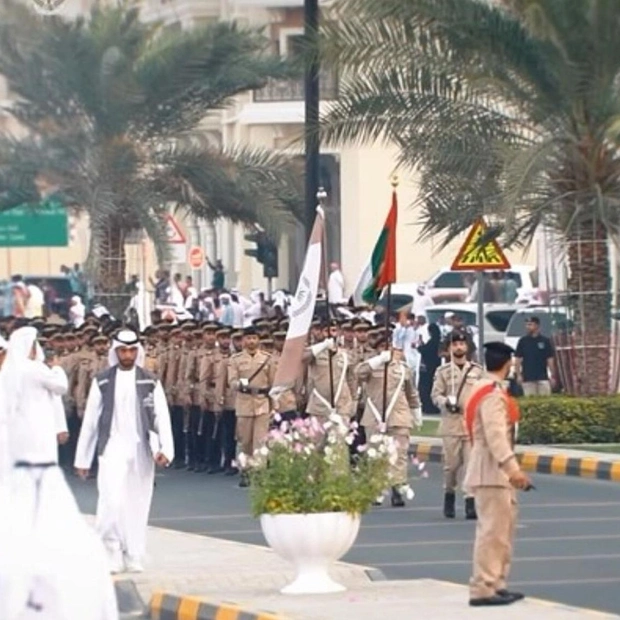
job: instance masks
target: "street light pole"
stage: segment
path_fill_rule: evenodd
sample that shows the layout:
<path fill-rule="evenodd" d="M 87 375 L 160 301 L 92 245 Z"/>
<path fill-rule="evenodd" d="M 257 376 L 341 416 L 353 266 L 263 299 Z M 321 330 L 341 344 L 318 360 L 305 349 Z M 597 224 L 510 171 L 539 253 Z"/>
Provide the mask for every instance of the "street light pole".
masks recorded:
<path fill-rule="evenodd" d="M 316 214 L 316 198 L 320 183 L 319 161 L 320 145 L 318 132 L 319 126 L 319 105 L 320 99 L 319 76 L 320 63 L 318 55 L 319 0 L 304 0 L 304 34 L 309 52 L 306 59 L 304 88 L 305 118 L 305 219 L 306 239 L 309 239 Z"/>

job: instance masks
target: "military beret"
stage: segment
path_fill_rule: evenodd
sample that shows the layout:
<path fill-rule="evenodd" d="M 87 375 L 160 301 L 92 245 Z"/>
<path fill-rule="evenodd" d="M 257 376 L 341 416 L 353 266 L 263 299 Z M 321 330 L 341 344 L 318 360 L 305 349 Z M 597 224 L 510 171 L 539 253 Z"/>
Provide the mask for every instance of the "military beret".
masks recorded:
<path fill-rule="evenodd" d="M 467 336 L 463 331 L 457 330 L 453 330 L 447 337 L 448 342 L 452 343 L 455 342 L 467 342 Z"/>

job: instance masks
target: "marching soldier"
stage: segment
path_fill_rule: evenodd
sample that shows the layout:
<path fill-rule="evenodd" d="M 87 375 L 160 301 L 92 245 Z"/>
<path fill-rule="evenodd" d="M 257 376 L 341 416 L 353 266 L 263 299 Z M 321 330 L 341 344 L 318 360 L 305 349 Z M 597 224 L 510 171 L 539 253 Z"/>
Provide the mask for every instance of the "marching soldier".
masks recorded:
<path fill-rule="evenodd" d="M 308 375 L 307 382 L 308 402 L 306 410 L 309 415 L 324 418 L 329 417 L 331 413 L 335 412 L 346 418 L 350 418 L 353 412 L 353 402 L 349 385 L 351 368 L 349 356 L 346 351 L 337 345 L 337 328 L 333 325 L 324 329 L 321 335 L 316 334 L 316 338 L 323 338 L 321 342 L 314 344 L 305 351 L 304 358 L 308 364 Z"/>
<path fill-rule="evenodd" d="M 466 486 L 474 491 L 478 514 L 473 561 L 473 573 L 470 583 L 470 606 L 497 606 L 511 604 L 524 598 L 522 593 L 508 591 L 506 582 L 511 564 L 513 541 L 516 524 L 517 502 L 516 489 L 529 491 L 532 487 L 530 479 L 521 469 L 514 452 L 514 431 L 519 419 L 518 403 L 508 396 L 503 384 L 507 377 L 511 367 L 512 348 L 502 343 L 497 342 L 485 344 L 485 360 L 487 371 L 480 380 L 475 383 L 466 406 L 465 419 L 467 430 L 474 441 L 465 479 Z"/>
<path fill-rule="evenodd" d="M 235 392 L 230 386 L 228 381 L 230 360 L 233 353 L 231 345 L 231 328 L 224 327 L 216 332 L 218 345 L 215 364 L 215 408 L 218 424 L 221 428 L 221 442 L 224 459 L 223 463 L 225 475 L 231 476 L 238 474 L 238 469 L 234 466 L 236 455 L 236 435 Z"/>
<path fill-rule="evenodd" d="M 391 467 L 390 475 L 392 484 L 391 495 L 391 504 L 395 507 L 405 506 L 405 496 L 413 497 L 408 482 L 408 454 L 411 430 L 414 426 L 421 427 L 422 423 L 419 395 L 413 383 L 410 369 L 405 360 L 401 341 L 394 341 L 391 352 L 388 345 L 389 334 L 385 334 L 378 344 L 384 350 L 360 364 L 357 370 L 357 376 L 366 388 L 365 410 L 361 422 L 371 435 L 384 431 L 395 440 L 398 457 L 396 464 Z M 386 390 L 384 393 L 384 384 L 387 380 Z"/>
<path fill-rule="evenodd" d="M 370 324 L 364 321 L 354 323 L 353 328 L 356 344 L 353 353 L 353 364 L 356 369 L 359 364 L 368 360 L 376 354 L 376 350 L 371 347 L 368 342 L 368 333 L 370 328 Z M 365 429 L 361 423 L 364 411 L 366 406 L 365 397 L 364 386 L 360 384 L 356 373 L 354 373 L 355 381 L 352 388 L 352 395 L 355 395 L 355 406 L 354 421 L 358 423 L 357 435 L 355 440 L 351 447 L 353 456 L 357 453 L 357 447 L 366 443 Z"/>
<path fill-rule="evenodd" d="M 468 343 L 466 335 L 458 331 L 452 331 L 448 337 L 448 350 L 450 361 L 436 370 L 431 396 L 432 401 L 440 409 L 441 417 L 439 433 L 442 437 L 444 466 L 444 516 L 451 519 L 455 517 L 455 503 L 459 472 L 466 469 L 471 449 L 471 444 L 465 428 L 463 415 L 472 387 L 482 376 L 483 369 L 475 363 L 467 361 Z M 467 519 L 476 519 L 476 514 L 474 499 L 469 490 L 464 485 L 465 501 L 465 514 Z"/>
<path fill-rule="evenodd" d="M 252 457 L 256 449 L 258 449 L 268 434 L 270 419 L 270 405 L 269 392 L 273 384 L 275 373 L 275 366 L 272 362 L 271 356 L 259 350 L 259 338 L 255 328 L 251 327 L 244 331 L 244 348 L 242 352 L 235 355 L 231 358 L 229 366 L 228 386 L 236 392 L 235 407 L 237 419 L 237 439 L 240 445 L 240 453 L 247 458 Z M 249 484 L 247 472 L 242 470 L 239 486 L 246 488 Z"/>

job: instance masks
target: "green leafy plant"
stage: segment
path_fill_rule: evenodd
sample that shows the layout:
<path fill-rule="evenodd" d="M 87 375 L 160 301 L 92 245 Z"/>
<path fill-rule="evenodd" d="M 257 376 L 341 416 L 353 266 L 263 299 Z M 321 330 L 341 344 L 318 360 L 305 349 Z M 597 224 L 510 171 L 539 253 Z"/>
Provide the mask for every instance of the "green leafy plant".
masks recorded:
<path fill-rule="evenodd" d="M 520 400 L 521 416 L 518 441 L 522 444 L 551 444 L 610 443 L 620 441 L 620 397 L 616 396 L 595 398 L 586 398 L 554 396 L 541 398 L 525 398 Z"/>
<path fill-rule="evenodd" d="M 250 469 L 250 497 L 252 513 L 256 516 L 263 514 L 300 514 L 330 512 L 365 513 L 391 483 L 390 466 L 396 459 L 396 445 L 390 437 L 380 434 L 370 436 L 366 445 L 359 447 L 353 466 L 350 461 L 350 446 L 354 440 L 356 430 L 347 425 L 339 415 L 333 415 L 323 425 L 315 418 L 280 424 L 280 428 L 271 431 L 265 443 L 248 461 L 240 463 Z"/>

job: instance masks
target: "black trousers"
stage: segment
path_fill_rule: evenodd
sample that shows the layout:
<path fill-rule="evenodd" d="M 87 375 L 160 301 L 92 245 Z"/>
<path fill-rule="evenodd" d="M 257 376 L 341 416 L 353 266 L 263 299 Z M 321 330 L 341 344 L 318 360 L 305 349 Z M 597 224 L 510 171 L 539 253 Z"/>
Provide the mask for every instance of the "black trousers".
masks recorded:
<path fill-rule="evenodd" d="M 175 457 L 174 461 L 177 463 L 183 463 L 185 460 L 185 444 L 184 421 L 184 409 L 182 406 L 174 405 L 170 408 L 172 430 L 174 445 Z"/>
<path fill-rule="evenodd" d="M 224 467 L 228 468 L 232 467 L 232 463 L 236 458 L 236 448 L 237 444 L 236 439 L 236 414 L 234 410 L 223 410 L 220 421 L 222 434 L 221 436 L 224 461 Z"/>
<path fill-rule="evenodd" d="M 73 469 L 79 435 L 81 427 L 82 421 L 77 415 L 77 411 L 74 407 L 71 411 L 67 412 L 67 430 L 69 434 L 69 439 L 66 444 L 58 446 L 59 461 L 59 465 L 64 468 Z"/>
<path fill-rule="evenodd" d="M 193 406 L 190 408 L 189 419 L 188 446 L 188 467 L 195 468 L 205 463 L 205 447 L 203 439 L 202 428 L 203 422 L 202 417 L 202 412 L 199 406 Z"/>
<path fill-rule="evenodd" d="M 222 420 L 212 411 L 204 412 L 204 434 L 206 463 L 209 468 L 218 468 L 222 467 L 223 453 L 223 443 L 222 439 L 223 433 L 223 429 Z"/>

